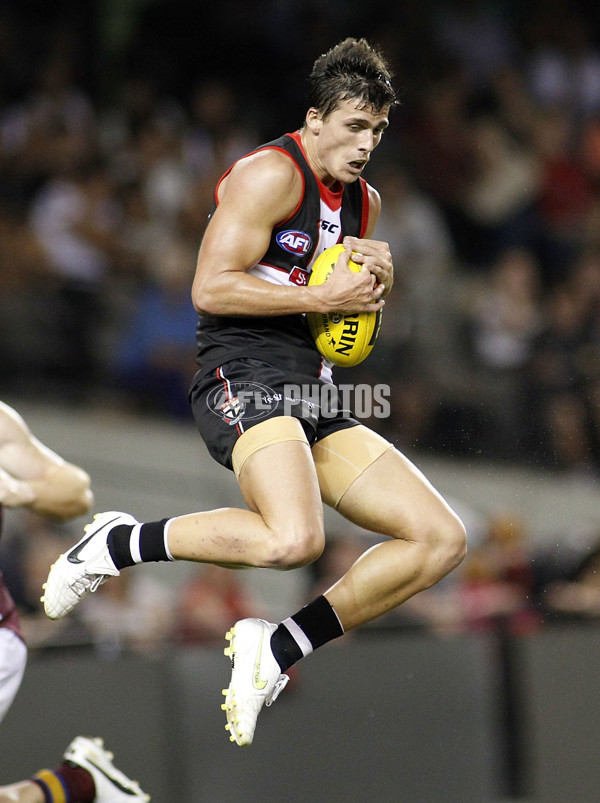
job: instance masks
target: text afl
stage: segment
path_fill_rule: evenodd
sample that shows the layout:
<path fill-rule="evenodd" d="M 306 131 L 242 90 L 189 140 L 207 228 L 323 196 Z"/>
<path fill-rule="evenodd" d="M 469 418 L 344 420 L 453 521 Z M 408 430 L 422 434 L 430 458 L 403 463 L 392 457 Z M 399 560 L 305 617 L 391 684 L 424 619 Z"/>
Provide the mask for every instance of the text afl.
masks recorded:
<path fill-rule="evenodd" d="M 307 233 L 296 230 L 287 230 L 278 233 L 276 237 L 277 244 L 283 249 L 289 253 L 300 255 L 304 255 L 308 253 L 312 245 L 312 239 Z"/>

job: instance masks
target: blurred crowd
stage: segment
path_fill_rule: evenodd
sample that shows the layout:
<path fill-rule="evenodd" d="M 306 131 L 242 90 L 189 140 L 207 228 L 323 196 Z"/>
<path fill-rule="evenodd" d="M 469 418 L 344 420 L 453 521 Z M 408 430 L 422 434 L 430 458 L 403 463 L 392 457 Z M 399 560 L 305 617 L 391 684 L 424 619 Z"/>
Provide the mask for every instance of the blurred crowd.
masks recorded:
<path fill-rule="evenodd" d="M 305 106 L 302 82 L 315 56 L 345 35 L 364 35 L 382 47 L 393 63 L 402 102 L 366 176 L 382 194 L 383 210 L 377 234 L 392 245 L 398 283 L 385 309 L 379 344 L 367 362 L 337 379 L 390 384 L 392 416 L 372 423 L 402 448 L 509 461 L 596 477 L 600 466 L 600 27 L 595 6 L 586 2 L 478 3 L 450 0 L 420 4 L 315 3 L 310 0 L 233 2 L 202 15 L 188 3 L 82 4 L 67 0 L 53 4 L 3 2 L 0 24 L 0 390 L 76 404 L 104 403 L 174 418 L 188 418 L 187 389 L 194 370 L 194 317 L 189 290 L 216 179 L 239 155 L 301 124 Z M 40 17 L 33 33 L 26 13 L 33 9 Z"/>

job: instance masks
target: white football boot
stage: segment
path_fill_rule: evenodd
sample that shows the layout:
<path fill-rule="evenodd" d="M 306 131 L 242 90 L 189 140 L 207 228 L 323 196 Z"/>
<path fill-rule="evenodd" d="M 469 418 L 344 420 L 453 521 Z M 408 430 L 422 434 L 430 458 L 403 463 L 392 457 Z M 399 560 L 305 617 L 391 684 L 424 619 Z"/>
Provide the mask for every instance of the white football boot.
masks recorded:
<path fill-rule="evenodd" d="M 91 738 L 83 736 L 78 736 L 73 740 L 64 753 L 64 761 L 87 770 L 91 775 L 94 781 L 96 794 L 94 803 L 130 803 L 134 801 L 150 801 L 150 796 L 144 793 L 137 782 L 130 779 L 113 765 L 113 754 L 105 749 L 101 738 Z"/>
<path fill-rule="evenodd" d="M 270 706 L 278 696 L 289 680 L 288 675 L 283 674 L 271 650 L 270 639 L 277 626 L 261 619 L 247 618 L 238 621 L 225 636 L 230 642 L 230 646 L 225 648 L 224 653 L 231 658 L 232 674 L 229 688 L 224 690 L 225 702 L 221 707 L 226 712 L 227 720 L 226 730 L 230 732 L 230 740 L 241 746 L 252 744 L 257 719 L 263 705 Z"/>
<path fill-rule="evenodd" d="M 60 556 L 51 567 L 47 580 L 43 587 L 44 593 L 41 599 L 47 616 L 51 619 L 60 619 L 70 612 L 80 600 L 90 592 L 95 592 L 99 586 L 107 580 L 109 576 L 117 576 L 121 573 L 115 566 L 108 550 L 107 537 L 110 530 L 120 524 L 135 525 L 139 523 L 134 517 L 126 513 L 111 511 L 95 515 L 92 523 L 85 526 L 83 538 L 69 550 Z"/>

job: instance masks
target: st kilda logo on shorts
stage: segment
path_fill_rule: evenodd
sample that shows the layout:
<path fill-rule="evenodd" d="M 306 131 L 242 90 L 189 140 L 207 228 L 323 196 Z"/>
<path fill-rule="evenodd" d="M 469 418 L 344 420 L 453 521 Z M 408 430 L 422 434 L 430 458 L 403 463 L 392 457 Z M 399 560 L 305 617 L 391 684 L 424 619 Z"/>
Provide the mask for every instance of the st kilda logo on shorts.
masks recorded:
<path fill-rule="evenodd" d="M 238 423 L 241 419 L 248 420 L 254 420 L 266 417 L 277 405 L 281 399 L 271 388 L 256 382 L 235 382 L 223 381 L 222 385 L 211 390 L 207 397 L 206 402 L 209 409 L 226 423 L 232 426 Z"/>

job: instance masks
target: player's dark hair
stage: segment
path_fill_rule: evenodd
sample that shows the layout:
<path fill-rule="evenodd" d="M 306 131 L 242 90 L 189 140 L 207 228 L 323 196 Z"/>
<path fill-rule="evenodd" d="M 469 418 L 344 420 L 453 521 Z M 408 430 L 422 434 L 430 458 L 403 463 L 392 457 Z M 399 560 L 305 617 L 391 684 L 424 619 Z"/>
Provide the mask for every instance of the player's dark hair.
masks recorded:
<path fill-rule="evenodd" d="M 316 59 L 308 80 L 308 101 L 309 107 L 315 108 L 325 117 L 333 111 L 340 102 L 350 99 L 359 99 L 365 107 L 370 107 L 378 112 L 386 106 L 394 106 L 397 102 L 396 93 L 391 83 L 392 75 L 384 56 L 364 39 L 347 38 Z"/>

